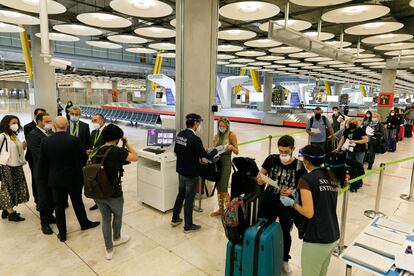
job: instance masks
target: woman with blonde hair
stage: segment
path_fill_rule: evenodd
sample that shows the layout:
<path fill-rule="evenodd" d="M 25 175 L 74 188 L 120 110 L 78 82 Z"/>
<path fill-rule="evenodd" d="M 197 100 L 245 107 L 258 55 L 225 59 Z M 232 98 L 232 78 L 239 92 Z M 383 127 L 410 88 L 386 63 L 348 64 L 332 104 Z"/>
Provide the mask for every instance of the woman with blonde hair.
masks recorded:
<path fill-rule="evenodd" d="M 230 130 L 230 121 L 225 117 L 221 117 L 218 121 L 218 133 L 214 136 L 213 143 L 215 147 L 222 145 L 228 145 L 225 150 L 227 151 L 220 155 L 221 173 L 220 179 L 216 183 L 218 198 L 218 203 L 219 209 L 210 214 L 212 216 L 222 216 L 225 206 L 229 206 L 228 205 L 230 201 L 230 196 L 228 192 L 228 185 L 231 172 L 232 164 L 231 157 L 233 152 L 236 156 L 239 152 L 236 134 Z"/>

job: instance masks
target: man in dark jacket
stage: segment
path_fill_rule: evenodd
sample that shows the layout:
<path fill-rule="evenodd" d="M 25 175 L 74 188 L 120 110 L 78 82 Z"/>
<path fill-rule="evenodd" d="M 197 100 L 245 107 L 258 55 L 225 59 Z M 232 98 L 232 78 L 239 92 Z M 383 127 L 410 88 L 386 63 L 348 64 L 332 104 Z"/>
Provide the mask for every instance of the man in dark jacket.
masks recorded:
<path fill-rule="evenodd" d="M 83 163 L 82 156 L 84 153 L 80 142 L 78 138 L 74 137 L 67 133 L 68 123 L 66 119 L 60 116 L 56 118 L 54 124 L 55 130 L 55 134 L 49 137 L 44 138 L 41 143 L 41 152 L 38 170 L 38 181 L 41 181 L 40 185 L 48 185 L 52 190 L 55 207 L 56 220 L 59 231 L 58 237 L 61 242 L 66 241 L 66 228 L 65 207 L 68 194 L 69 194 L 77 218 L 81 226 L 81 230 L 86 230 L 98 226 L 100 222 L 93 222 L 88 220 L 82 198 L 82 169 Z"/>
<path fill-rule="evenodd" d="M 31 171 L 32 185 L 32 192 L 33 196 L 36 206 L 36 210 L 40 211 L 39 210 L 39 204 L 37 186 L 35 182 L 34 171 L 34 166 L 32 157 L 30 151 L 29 147 L 26 152 L 25 158 L 29 165 L 30 171 Z M 35 120 L 37 115 L 41 113 L 46 113 L 46 110 L 42 108 L 36 108 L 34 111 L 34 120 L 27 124 L 23 127 L 25 139 L 27 140 L 27 136 L 28 136 L 30 132 L 36 128 L 36 124 Z"/>
<path fill-rule="evenodd" d="M 72 106 L 69 110 L 70 120 L 69 127 L 67 131 L 71 136 L 78 137 L 80 140 L 83 153 L 83 166 L 86 165 L 87 157 L 87 151 L 92 148 L 91 147 L 91 137 L 90 132 L 89 125 L 81 121 L 80 122 L 81 112 L 80 108 L 76 106 Z"/>
<path fill-rule="evenodd" d="M 179 217 L 184 201 L 184 219 L 185 221 L 184 232 L 188 233 L 200 230 L 201 226 L 194 224 L 192 215 L 195 195 L 196 193 L 196 187 L 199 182 L 199 164 L 201 158 L 209 158 L 217 153 L 216 151 L 208 155 L 203 146 L 201 139 L 196 135 L 196 131 L 200 128 L 200 125 L 203 120 L 200 115 L 192 113 L 186 116 L 186 123 L 187 129 L 180 132 L 177 136 L 174 151 L 177 156 L 176 170 L 179 177 L 179 192 L 175 202 L 171 224 L 174 227 L 180 224 L 183 220 Z"/>
<path fill-rule="evenodd" d="M 35 120 L 38 126 L 28 134 L 26 139 L 27 143 L 28 151 L 30 148 L 31 157 L 33 161 L 33 170 L 34 178 L 37 179 L 38 177 L 37 175 L 40 157 L 40 149 L 41 141 L 45 138 L 49 136 L 53 127 L 52 120 L 49 114 L 45 113 L 41 113 L 37 115 Z M 46 185 L 39 185 L 46 183 L 36 182 L 37 190 L 39 198 L 39 209 L 40 213 L 41 229 L 44 235 L 50 235 L 54 233 L 48 224 L 55 223 L 55 219 L 53 216 L 53 212 L 54 208 L 53 203 L 53 198 L 51 189 Z"/>

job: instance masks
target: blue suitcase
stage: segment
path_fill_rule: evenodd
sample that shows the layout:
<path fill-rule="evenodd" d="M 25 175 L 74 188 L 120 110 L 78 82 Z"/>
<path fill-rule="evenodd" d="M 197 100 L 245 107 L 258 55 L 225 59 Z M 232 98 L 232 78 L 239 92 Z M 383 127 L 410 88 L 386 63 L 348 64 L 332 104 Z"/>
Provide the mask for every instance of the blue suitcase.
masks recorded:
<path fill-rule="evenodd" d="M 283 258 L 283 233 L 280 224 L 272 220 L 259 218 L 255 224 L 247 229 L 244 235 L 242 254 L 242 276 L 277 276 L 281 275 Z"/>
<path fill-rule="evenodd" d="M 236 244 L 229 241 L 227 245 L 226 258 L 226 262 L 225 275 L 228 276 L 241 276 L 242 274 L 242 245 L 240 244 Z"/>

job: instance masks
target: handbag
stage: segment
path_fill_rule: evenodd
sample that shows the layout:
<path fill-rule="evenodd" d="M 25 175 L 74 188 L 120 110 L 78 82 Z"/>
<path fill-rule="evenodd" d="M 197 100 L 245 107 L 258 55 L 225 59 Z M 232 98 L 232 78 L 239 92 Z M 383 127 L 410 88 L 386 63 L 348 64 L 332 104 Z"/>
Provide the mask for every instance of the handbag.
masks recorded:
<path fill-rule="evenodd" d="M 200 170 L 200 176 L 205 179 L 212 182 L 216 182 L 220 179 L 221 175 L 221 166 L 220 157 L 216 157 L 214 158 L 208 162 L 200 162 L 199 168 Z"/>

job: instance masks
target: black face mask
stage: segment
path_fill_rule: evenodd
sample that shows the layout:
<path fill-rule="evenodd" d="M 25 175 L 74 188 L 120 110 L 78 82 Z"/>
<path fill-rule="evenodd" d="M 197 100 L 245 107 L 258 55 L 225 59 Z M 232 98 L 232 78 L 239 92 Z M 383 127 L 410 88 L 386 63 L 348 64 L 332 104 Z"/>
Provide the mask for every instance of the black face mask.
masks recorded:
<path fill-rule="evenodd" d="M 320 113 L 316 113 L 318 114 L 315 114 L 315 118 L 318 120 L 322 119 L 321 118 L 321 114 Z"/>
<path fill-rule="evenodd" d="M 349 125 L 349 129 L 352 130 L 356 129 L 357 127 L 357 125 L 353 123 L 350 123 Z"/>

